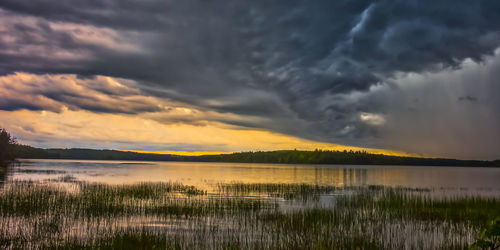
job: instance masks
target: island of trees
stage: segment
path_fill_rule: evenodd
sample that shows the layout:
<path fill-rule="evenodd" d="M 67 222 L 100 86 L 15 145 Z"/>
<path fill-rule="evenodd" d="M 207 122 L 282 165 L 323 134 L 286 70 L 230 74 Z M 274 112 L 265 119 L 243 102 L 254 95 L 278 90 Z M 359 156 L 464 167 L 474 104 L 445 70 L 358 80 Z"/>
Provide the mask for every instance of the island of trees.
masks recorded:
<path fill-rule="evenodd" d="M 12 161 L 15 158 L 48 159 L 71 159 L 94 160 L 125 160 L 148 161 L 187 161 L 220 162 L 263 163 L 298 164 L 345 164 L 368 165 L 394 165 L 449 166 L 468 166 L 485 167 L 500 166 L 500 160 L 492 161 L 464 160 L 437 158 L 427 158 L 413 157 L 391 156 L 380 154 L 374 154 L 363 151 L 346 151 L 316 150 L 312 151 L 290 150 L 273 151 L 265 152 L 260 151 L 256 152 L 243 152 L 230 154 L 214 155 L 192 156 L 185 156 L 165 154 L 139 153 L 127 151 L 83 149 L 76 148 L 68 149 L 42 149 L 16 143 L 9 133 L 3 129 L 0 130 L 0 162 Z"/>

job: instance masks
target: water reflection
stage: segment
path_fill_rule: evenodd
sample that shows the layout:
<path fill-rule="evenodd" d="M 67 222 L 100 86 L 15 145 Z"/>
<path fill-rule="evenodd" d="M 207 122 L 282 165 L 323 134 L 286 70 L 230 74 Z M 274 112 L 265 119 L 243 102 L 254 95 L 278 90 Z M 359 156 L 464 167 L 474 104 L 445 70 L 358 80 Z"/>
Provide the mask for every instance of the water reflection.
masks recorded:
<path fill-rule="evenodd" d="M 0 187 L 2 187 L 7 180 L 8 175 L 9 175 L 10 168 L 9 164 L 6 164 L 0 163 Z"/>
<path fill-rule="evenodd" d="M 146 243 L 155 244 L 155 237 L 177 244 L 179 248 L 218 248 L 225 243 L 244 248 L 315 248 L 300 240 L 317 240 L 319 246 L 343 246 L 350 249 L 357 244 L 369 244 L 373 248 L 402 249 L 434 249 L 465 248 L 473 242 L 483 222 L 477 215 L 489 217 L 498 215 L 498 199 L 483 199 L 473 196 L 468 199 L 461 196 L 473 195 L 500 197 L 500 169 L 488 168 L 387 166 L 333 166 L 221 163 L 91 161 L 68 160 L 24 160 L 0 176 L 7 183 L 0 192 L 0 248 L 42 248 L 43 243 L 52 246 L 74 242 L 87 244 L 96 243 L 102 237 L 107 237 L 108 241 L 121 240 L 124 232 Z M 137 185 L 102 185 L 96 183 L 117 184 L 142 183 Z M 443 196 L 455 196 L 450 199 L 439 199 Z M 176 182 L 199 187 L 185 186 Z M 408 188 L 390 188 L 396 186 Z"/>
<path fill-rule="evenodd" d="M 374 185 L 410 187 L 414 188 L 451 189 L 461 190 L 460 192 L 477 192 L 497 196 L 500 192 L 500 168 L 435 167 L 395 166 L 357 166 L 335 165 L 301 165 L 267 164 L 223 163 L 175 162 L 143 162 L 109 161 L 59 160 L 25 160 L 13 168 L 13 172 L 8 178 L 16 180 L 51 180 L 68 177 L 78 180 L 111 184 L 176 181 L 206 189 L 210 189 L 215 183 L 224 182 L 263 183 L 302 183 L 335 186 L 340 187 Z M 3 179 L 7 177 L 4 173 Z"/>

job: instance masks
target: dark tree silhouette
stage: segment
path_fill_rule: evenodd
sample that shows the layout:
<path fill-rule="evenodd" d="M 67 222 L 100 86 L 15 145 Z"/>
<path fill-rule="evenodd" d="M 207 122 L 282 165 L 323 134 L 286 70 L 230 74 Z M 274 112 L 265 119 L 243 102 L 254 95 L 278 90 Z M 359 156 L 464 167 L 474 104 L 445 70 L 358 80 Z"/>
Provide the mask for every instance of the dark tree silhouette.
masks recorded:
<path fill-rule="evenodd" d="M 15 156 L 14 151 L 14 146 L 16 143 L 14 138 L 4 129 L 0 129 L 0 162 L 5 162 L 14 160 Z"/>

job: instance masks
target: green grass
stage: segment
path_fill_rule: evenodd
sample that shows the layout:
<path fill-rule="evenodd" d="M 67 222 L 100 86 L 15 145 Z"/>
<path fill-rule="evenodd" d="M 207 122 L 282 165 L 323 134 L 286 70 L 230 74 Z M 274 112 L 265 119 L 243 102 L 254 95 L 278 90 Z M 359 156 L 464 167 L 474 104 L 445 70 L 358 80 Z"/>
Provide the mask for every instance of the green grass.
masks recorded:
<path fill-rule="evenodd" d="M 374 214 L 382 215 L 393 218 L 412 220 L 460 223 L 471 224 L 475 226 L 479 226 L 483 225 L 490 219 L 500 214 L 500 199 L 470 196 L 468 197 L 436 198 L 426 194 L 411 192 L 411 190 L 399 188 L 383 188 L 378 190 L 362 190 L 352 197 L 337 200 L 337 206 L 347 208 L 362 208 L 369 211 Z"/>
<path fill-rule="evenodd" d="M 231 240 L 212 245 L 208 245 L 201 242 L 190 242 L 178 237 L 171 237 L 160 233 L 142 230 L 144 231 L 126 232 L 119 232 L 96 240 L 92 242 L 83 243 L 78 241 L 72 241 L 61 244 L 53 245 L 46 245 L 41 248 L 48 249 L 201 249 L 205 248 L 224 249 L 261 249 L 259 247 L 236 240 Z M 353 238 L 348 241 L 341 242 L 333 240 L 313 241 L 305 241 L 299 240 L 285 245 L 273 243 L 264 247 L 267 249 L 382 249 L 383 246 L 372 242 L 368 242 L 361 238 Z M 329 239 L 321 235 L 317 238 Z"/>
<path fill-rule="evenodd" d="M 399 249 L 406 248 L 435 249 L 466 248 L 477 239 L 478 232 L 487 221 L 500 215 L 500 199 L 479 197 L 454 197 L 440 198 L 433 195 L 433 190 L 374 186 L 345 188 L 304 184 L 242 183 L 216 184 L 213 192 L 209 193 L 195 187 L 172 182 L 160 183 L 143 183 L 131 185 L 112 185 L 78 182 L 64 183 L 10 182 L 0 191 L 0 248 L 99 249 L 112 249 L 128 247 L 136 249 L 201 249 L 205 248 L 246 249 Z M 331 197 L 334 193 L 333 203 L 323 204 L 320 198 L 324 195 Z M 293 209 L 284 209 L 289 205 L 300 204 Z"/>
<path fill-rule="evenodd" d="M 317 199 L 322 194 L 327 194 L 342 190 L 340 187 L 320 185 L 302 184 L 271 183 L 253 183 L 249 184 L 245 183 L 234 182 L 232 183 L 220 183 L 216 184 L 216 189 L 221 193 L 228 195 L 240 195 L 261 194 L 265 194 L 274 197 L 278 197 L 290 200 L 294 200 L 298 199 L 306 201 L 310 199 Z"/>
<path fill-rule="evenodd" d="M 223 196 L 208 196 L 206 191 L 199 190 L 192 186 L 186 186 L 179 183 L 144 183 L 133 185 L 121 185 L 113 186 L 102 184 L 93 184 L 78 182 L 74 184 L 75 192 L 69 192 L 61 188 L 28 182 L 14 182 L 0 196 L 0 215 L 21 216 L 42 216 L 48 214 L 62 214 L 66 216 L 75 218 L 86 217 L 137 215 L 182 216 L 191 216 L 225 214 L 234 211 L 240 212 L 268 208 L 274 208 L 276 204 L 256 199 L 231 198 Z"/>
<path fill-rule="evenodd" d="M 118 232 L 112 235 L 100 238 L 93 242 L 80 242 L 76 240 L 59 244 L 51 244 L 43 246 L 42 248 L 49 249 L 111 249 L 183 249 L 180 243 L 169 239 L 164 235 L 157 234 L 147 231 L 141 231 L 139 232 Z"/>

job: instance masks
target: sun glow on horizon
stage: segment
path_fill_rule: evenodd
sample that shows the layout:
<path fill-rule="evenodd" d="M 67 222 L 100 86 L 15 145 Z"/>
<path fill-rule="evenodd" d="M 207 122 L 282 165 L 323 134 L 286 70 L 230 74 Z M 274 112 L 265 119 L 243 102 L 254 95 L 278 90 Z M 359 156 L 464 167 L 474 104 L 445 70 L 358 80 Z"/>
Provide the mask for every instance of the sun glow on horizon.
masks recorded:
<path fill-rule="evenodd" d="M 235 153 L 233 152 L 219 152 L 199 151 L 152 151 L 132 150 L 123 150 L 121 151 L 126 151 L 138 153 L 153 154 L 172 155 L 191 156 L 214 155 L 229 154 Z"/>
<path fill-rule="evenodd" d="M 207 123 L 202 126 L 178 123 L 166 124 L 145 117 L 121 114 L 105 114 L 79 110 L 64 110 L 60 112 L 19 110 L 17 111 L 0 111 L 0 115 L 5 118 L 2 125 L 18 138 L 21 143 L 44 148 L 104 148 L 145 153 L 171 154 L 191 156 L 222 154 L 229 154 L 235 152 L 288 150 L 341 150 L 366 151 L 370 153 L 403 156 L 416 156 L 405 152 L 389 150 L 348 146 L 329 143 L 318 142 L 264 130 L 246 129 L 230 127 L 217 123 Z"/>
<path fill-rule="evenodd" d="M 365 151 L 369 153 L 375 154 L 379 154 L 393 156 L 423 157 L 422 155 L 412 154 L 403 152 L 388 150 L 379 149 L 375 149 L 356 147 L 343 146 L 339 146 L 319 148 L 315 148 L 313 149 L 309 148 L 305 148 L 297 149 L 299 148 L 289 149 L 285 149 L 263 150 L 266 151 L 295 150 L 294 149 L 306 151 L 320 150 L 337 151 L 349 150 L 358 151 Z M 256 152 L 262 150 L 252 151 L 253 150 L 247 151 L 221 152 L 199 151 L 173 151 L 169 150 L 165 151 L 156 151 L 134 150 L 120 150 L 125 151 L 138 153 L 153 154 L 175 155 L 188 156 L 193 156 L 214 155 L 229 154 L 245 152 Z"/>

